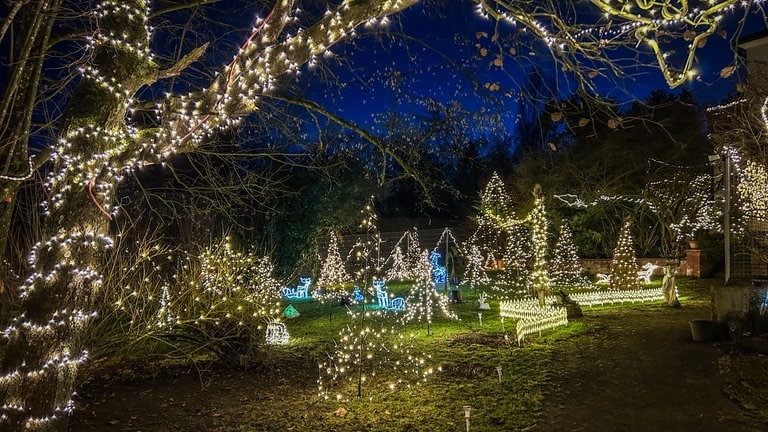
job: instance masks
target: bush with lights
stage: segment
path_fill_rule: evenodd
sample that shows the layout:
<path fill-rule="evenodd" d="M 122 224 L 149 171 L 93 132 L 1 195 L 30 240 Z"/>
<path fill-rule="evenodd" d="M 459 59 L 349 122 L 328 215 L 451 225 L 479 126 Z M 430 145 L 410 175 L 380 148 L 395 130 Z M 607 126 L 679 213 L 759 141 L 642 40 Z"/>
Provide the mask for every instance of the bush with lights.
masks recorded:
<path fill-rule="evenodd" d="M 354 394 L 359 400 L 365 396 L 371 400 L 376 393 L 406 388 L 425 380 L 440 369 L 430 365 L 430 356 L 414 352 L 412 343 L 414 335 L 404 336 L 393 315 L 381 310 L 363 310 L 348 310 L 349 322 L 342 327 L 332 350 L 326 353 L 326 358 L 319 364 L 318 395 L 326 399 L 348 400 Z"/>
<path fill-rule="evenodd" d="M 184 356 L 188 353 L 206 351 L 228 362 L 241 361 L 255 354 L 264 338 L 267 324 L 278 321 L 281 309 L 280 283 L 272 277 L 273 265 L 268 257 L 261 257 L 251 252 L 242 252 L 232 246 L 228 238 L 194 253 L 164 248 L 158 243 L 149 249 L 143 248 L 137 252 L 140 258 L 107 283 L 125 283 L 123 289 L 114 293 L 116 299 L 104 319 L 124 322 L 122 339 L 125 345 L 142 344 L 152 340 L 165 341 L 155 347 L 143 345 L 144 349 L 173 349 L 172 354 Z M 106 323 L 97 323 L 93 331 L 99 331 Z"/>

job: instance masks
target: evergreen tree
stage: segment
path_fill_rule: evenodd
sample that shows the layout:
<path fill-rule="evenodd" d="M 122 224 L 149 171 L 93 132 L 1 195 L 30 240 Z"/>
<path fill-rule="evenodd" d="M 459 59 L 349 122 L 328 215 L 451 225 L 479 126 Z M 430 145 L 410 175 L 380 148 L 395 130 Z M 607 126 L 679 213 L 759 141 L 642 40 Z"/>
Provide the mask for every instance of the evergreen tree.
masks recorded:
<path fill-rule="evenodd" d="M 490 283 L 490 279 L 483 266 L 483 257 L 479 247 L 477 245 L 470 243 L 468 247 L 467 257 L 467 266 L 465 270 L 465 277 L 471 289 L 476 290 L 478 285 L 486 285 Z"/>
<path fill-rule="evenodd" d="M 631 233 L 631 220 L 627 219 L 624 224 L 620 232 L 618 242 L 614 254 L 610 269 L 610 289 L 620 290 L 635 289 L 639 289 L 640 285 L 637 272 L 638 270 L 634 249 L 633 240 Z"/>
<path fill-rule="evenodd" d="M 407 267 L 408 271 L 407 275 L 408 279 L 415 280 L 418 278 L 422 264 L 420 263 L 422 252 L 420 248 L 417 229 L 415 227 L 407 233 L 408 245 L 406 257 Z"/>
<path fill-rule="evenodd" d="M 316 286 L 324 288 L 328 291 L 336 291 L 341 289 L 344 284 L 351 282 L 350 277 L 346 271 L 345 266 L 340 254 L 338 244 L 338 239 L 336 233 L 331 231 L 327 255 L 322 265 Z"/>
<path fill-rule="evenodd" d="M 518 295 L 529 293 L 531 281 L 530 276 L 529 264 L 532 254 L 532 249 L 530 239 L 530 233 L 528 229 L 522 225 L 515 224 L 507 229 L 507 242 L 503 257 L 504 266 L 501 275 L 502 284 L 495 287 L 498 297 L 502 299 L 509 299 Z"/>
<path fill-rule="evenodd" d="M 406 301 L 406 312 L 403 317 L 403 322 L 406 323 L 413 321 L 422 322 L 426 322 L 428 334 L 430 334 L 430 328 L 435 308 L 439 309 L 443 316 L 458 320 L 458 316 L 448 308 L 449 300 L 447 296 L 439 292 L 434 288 L 432 278 L 432 267 L 429 257 L 429 252 L 425 250 L 421 252 L 417 274 L 414 283 L 413 287 Z"/>
<path fill-rule="evenodd" d="M 478 227 L 472 236 L 474 243 L 482 250 L 487 248 L 489 259 L 493 259 L 493 266 L 486 266 L 490 268 L 496 268 L 495 259 L 503 257 L 507 240 L 507 233 L 500 227 L 514 216 L 511 203 L 504 184 L 496 172 L 494 172 L 482 193 L 480 197 L 479 212 L 476 220 Z"/>
<path fill-rule="evenodd" d="M 385 276 L 387 280 L 394 280 L 401 281 L 408 278 L 409 273 L 407 264 L 401 247 L 399 244 L 394 247 L 391 257 L 392 263 L 387 271 Z"/>
<path fill-rule="evenodd" d="M 480 207 L 480 212 L 488 217 L 492 219 L 504 219 L 511 215 L 512 206 L 504 184 L 500 178 L 497 172 L 494 171 L 481 196 Z"/>
<path fill-rule="evenodd" d="M 579 260 L 576 246 L 573 241 L 573 237 L 570 229 L 567 224 L 562 224 L 559 237 L 554 250 L 550 273 L 551 277 L 551 285 L 558 288 L 567 287 L 582 287 L 589 284 L 588 280 L 582 274 L 583 269 Z"/>

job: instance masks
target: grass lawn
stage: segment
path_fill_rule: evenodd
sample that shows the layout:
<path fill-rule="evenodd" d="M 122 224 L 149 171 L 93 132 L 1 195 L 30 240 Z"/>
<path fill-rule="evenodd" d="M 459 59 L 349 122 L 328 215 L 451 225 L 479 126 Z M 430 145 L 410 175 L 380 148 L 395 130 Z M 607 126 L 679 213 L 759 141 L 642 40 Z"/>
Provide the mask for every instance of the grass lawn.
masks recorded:
<path fill-rule="evenodd" d="M 542 389 L 548 378 L 548 366 L 552 360 L 550 345 L 552 341 L 583 331 L 585 326 L 577 322 L 544 333 L 542 337 L 532 337 L 521 347 L 516 344 L 514 334 L 514 320 L 507 320 L 503 326 L 499 316 L 498 301 L 490 300 L 491 310 L 482 311 L 482 327 L 478 313 L 477 293 L 465 288 L 462 292 L 462 302 L 449 306 L 461 319 L 453 320 L 437 316 L 431 326 L 428 336 L 426 323 L 411 323 L 401 329 L 413 351 L 428 354 L 431 358 L 423 367 L 441 370 L 422 382 L 416 378 L 392 391 L 388 386 L 402 375 L 387 365 L 378 365 L 375 357 L 363 365 L 363 372 L 366 376 L 361 399 L 357 398 L 357 379 L 337 382 L 328 399 L 320 398 L 317 390 L 295 392 L 288 398 L 272 398 L 249 417 L 242 430 L 278 430 L 285 428 L 351 431 L 367 430 L 396 431 L 416 430 L 423 431 L 463 430 L 465 423 L 463 405 L 471 406 L 471 431 L 524 430 L 532 428 L 540 415 L 543 396 Z M 305 364 L 312 359 L 322 360 L 333 347 L 333 342 L 341 328 L 351 323 L 344 308 L 307 301 L 291 302 L 300 313 L 300 317 L 286 321 L 292 339 L 287 346 L 274 348 L 271 360 L 284 365 L 296 362 L 290 369 L 300 369 L 306 385 L 319 374 L 316 364 Z M 393 284 L 389 289 L 396 295 L 406 295 L 407 286 Z M 403 313 L 387 312 L 387 322 L 396 322 Z M 343 417 L 332 414 L 341 406 L 348 413 Z M 290 407 L 312 407 L 296 412 Z M 281 413 L 275 416 L 264 416 L 264 412 Z M 391 362 L 398 358 L 393 353 Z M 502 370 L 499 380 L 498 367 Z"/>

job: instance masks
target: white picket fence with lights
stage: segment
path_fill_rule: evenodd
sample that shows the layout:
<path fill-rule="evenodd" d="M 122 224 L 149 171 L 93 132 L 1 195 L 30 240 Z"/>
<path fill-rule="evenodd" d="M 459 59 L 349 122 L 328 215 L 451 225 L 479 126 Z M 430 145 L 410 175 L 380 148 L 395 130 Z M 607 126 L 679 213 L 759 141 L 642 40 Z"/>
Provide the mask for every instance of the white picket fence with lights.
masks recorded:
<path fill-rule="evenodd" d="M 570 293 L 569 297 L 578 304 L 584 306 L 588 306 L 624 303 L 632 303 L 656 301 L 660 301 L 664 300 L 664 296 L 662 288 L 653 288 L 634 290 L 603 290 L 574 293 Z M 555 301 L 554 296 L 550 300 Z M 546 299 L 549 303 L 550 298 Z"/>
<path fill-rule="evenodd" d="M 541 331 L 554 328 L 563 325 L 568 326 L 567 312 L 564 307 L 546 306 L 540 307 L 537 299 L 524 299 L 518 300 L 500 301 L 500 315 L 502 318 L 514 318 L 518 319 L 516 326 L 516 337 L 518 344 L 521 344 L 526 335 L 537 333 L 541 334 Z M 550 299 L 547 299 L 547 303 L 551 303 Z"/>
<path fill-rule="evenodd" d="M 557 303 L 558 299 L 554 296 L 546 296 L 545 301 L 545 306 L 539 306 L 538 299 L 530 299 L 508 300 L 500 302 L 500 317 L 505 318 L 513 318 L 518 319 L 516 327 L 516 337 L 519 345 L 526 336 L 537 333 L 541 334 L 541 331 L 568 325 L 567 312 L 565 307 L 550 306 Z M 573 293 L 569 294 L 570 299 L 583 306 L 647 302 L 664 300 L 663 291 L 659 288 L 651 288 L 636 290 L 603 290 Z"/>

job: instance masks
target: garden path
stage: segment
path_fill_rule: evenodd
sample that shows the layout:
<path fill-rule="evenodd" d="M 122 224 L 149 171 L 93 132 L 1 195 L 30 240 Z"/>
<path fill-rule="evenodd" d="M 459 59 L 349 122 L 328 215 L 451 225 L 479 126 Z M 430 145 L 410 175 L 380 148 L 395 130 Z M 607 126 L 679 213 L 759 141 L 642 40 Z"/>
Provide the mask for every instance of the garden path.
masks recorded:
<path fill-rule="evenodd" d="M 683 308 L 675 309 L 657 304 L 593 311 L 586 307 L 583 320 L 592 331 L 555 344 L 555 357 L 550 389 L 546 390 L 541 420 L 535 429 L 540 432 L 575 431 L 685 431 L 698 430 L 711 432 L 766 431 L 768 426 L 749 416 L 747 411 L 731 401 L 725 392 L 719 364 L 723 359 L 725 346 L 715 343 L 693 342 L 688 322 L 695 319 L 710 319 L 711 312 L 707 293 L 700 293 L 699 297 L 683 303 Z"/>

